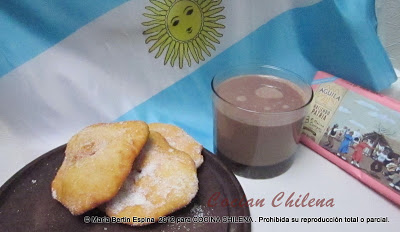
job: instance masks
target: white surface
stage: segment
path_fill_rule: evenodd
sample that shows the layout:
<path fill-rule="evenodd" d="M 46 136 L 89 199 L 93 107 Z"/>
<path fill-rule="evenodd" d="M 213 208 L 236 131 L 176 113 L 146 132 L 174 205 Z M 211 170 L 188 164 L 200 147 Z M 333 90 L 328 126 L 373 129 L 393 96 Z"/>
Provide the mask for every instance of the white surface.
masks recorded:
<path fill-rule="evenodd" d="M 346 173 L 336 166 L 314 152 L 303 146 L 297 151 L 297 156 L 293 166 L 284 174 L 275 178 L 267 180 L 252 180 L 239 177 L 238 178 L 244 189 L 247 198 L 261 199 L 265 198 L 265 207 L 254 207 L 250 208 L 250 212 L 254 219 L 258 219 L 259 216 L 264 217 L 285 217 L 290 218 L 295 217 L 299 218 L 322 217 L 389 217 L 389 223 L 308 223 L 269 223 L 257 222 L 252 224 L 252 231 L 322 231 L 326 232 L 349 231 L 369 231 L 384 230 L 397 231 L 400 227 L 400 209 Z M 333 197 L 335 206 L 333 208 L 329 207 L 303 207 L 284 207 L 285 200 L 279 207 L 272 207 L 272 199 L 280 192 L 285 192 L 284 200 L 293 192 L 295 192 L 295 201 L 301 193 L 301 195 L 310 194 L 309 199 L 313 198 L 320 199 L 324 198 L 327 200 Z"/>

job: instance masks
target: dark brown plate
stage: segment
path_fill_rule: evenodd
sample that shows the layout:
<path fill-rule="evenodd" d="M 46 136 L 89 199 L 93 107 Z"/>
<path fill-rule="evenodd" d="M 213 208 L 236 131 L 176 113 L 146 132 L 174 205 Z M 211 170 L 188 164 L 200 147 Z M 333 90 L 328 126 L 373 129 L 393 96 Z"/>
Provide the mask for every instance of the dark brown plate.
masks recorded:
<path fill-rule="evenodd" d="M 124 224 L 108 223 L 84 223 L 85 216 L 94 216 L 105 217 L 104 213 L 96 209 L 79 216 L 74 216 L 51 196 L 50 186 L 53 179 L 64 158 L 65 144 L 41 156 L 27 165 L 7 181 L 0 189 L 0 231 L 93 231 L 175 231 L 193 231 L 212 232 L 233 231 L 244 232 L 251 231 L 251 223 L 158 223 L 141 227 L 132 227 Z M 198 216 L 211 216 L 222 220 L 224 216 L 250 216 L 248 207 L 221 206 L 222 199 L 235 200 L 246 199 L 243 190 L 236 178 L 214 155 L 207 150 L 203 150 L 204 162 L 198 170 L 199 190 L 196 196 L 189 205 L 169 216 L 174 216 L 175 220 L 179 217 L 188 217 L 192 219 Z M 220 195 L 217 201 L 211 200 L 212 207 L 208 206 L 209 199 L 218 191 Z"/>

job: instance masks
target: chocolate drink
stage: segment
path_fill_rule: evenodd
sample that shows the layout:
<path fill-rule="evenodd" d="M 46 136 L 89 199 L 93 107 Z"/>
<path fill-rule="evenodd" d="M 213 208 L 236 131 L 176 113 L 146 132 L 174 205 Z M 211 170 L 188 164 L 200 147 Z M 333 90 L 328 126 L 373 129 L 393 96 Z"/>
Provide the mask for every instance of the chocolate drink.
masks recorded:
<path fill-rule="evenodd" d="M 305 115 L 303 106 L 308 102 L 302 89 L 291 82 L 277 77 L 260 75 L 249 75 L 229 79 L 221 83 L 216 90 L 218 96 L 215 96 L 214 107 L 214 127 L 215 145 L 218 157 L 230 166 L 236 174 L 254 178 L 264 178 L 276 176 L 287 170 L 290 166 L 299 140 L 302 122 Z"/>

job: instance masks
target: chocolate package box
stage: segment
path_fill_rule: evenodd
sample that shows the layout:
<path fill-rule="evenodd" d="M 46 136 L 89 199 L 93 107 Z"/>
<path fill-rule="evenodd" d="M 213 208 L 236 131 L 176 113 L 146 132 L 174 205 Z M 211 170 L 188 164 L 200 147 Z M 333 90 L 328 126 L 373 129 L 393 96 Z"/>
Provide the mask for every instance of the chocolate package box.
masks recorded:
<path fill-rule="evenodd" d="M 303 124 L 301 142 L 318 153 L 396 204 L 400 206 L 400 102 L 394 99 L 367 90 L 344 80 L 319 71 L 313 82 L 314 98 Z"/>

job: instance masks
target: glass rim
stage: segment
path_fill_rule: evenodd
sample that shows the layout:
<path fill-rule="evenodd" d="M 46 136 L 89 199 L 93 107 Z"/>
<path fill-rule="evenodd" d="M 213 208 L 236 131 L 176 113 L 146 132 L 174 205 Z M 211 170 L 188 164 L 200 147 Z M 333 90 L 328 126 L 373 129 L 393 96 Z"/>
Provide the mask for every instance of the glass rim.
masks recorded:
<path fill-rule="evenodd" d="M 306 83 L 302 77 L 298 74 L 294 72 L 287 69 L 271 65 L 263 65 L 253 64 L 251 65 L 241 65 L 229 68 L 215 74 L 212 79 L 211 83 L 211 87 L 214 95 L 216 96 L 225 103 L 237 109 L 248 112 L 254 114 L 267 115 L 271 115 L 290 114 L 305 108 L 306 107 L 311 103 L 314 97 L 314 92 L 310 84 Z M 290 111 L 272 112 L 261 112 L 240 107 L 229 101 L 225 99 L 221 96 L 219 95 L 214 86 L 215 80 L 218 76 L 231 70 L 233 70 L 243 68 L 252 68 L 250 67 L 256 68 L 260 68 L 271 69 L 288 73 L 295 76 L 296 78 L 302 82 L 302 84 L 306 85 L 307 87 L 311 92 L 309 99 L 301 106 L 295 109 L 289 110 Z M 248 73 L 243 75 L 260 75 L 260 73 L 253 73 L 255 74 Z M 289 80 L 286 81 L 288 81 L 298 86 L 297 84 Z M 235 76 L 232 76 L 227 79 L 233 78 Z"/>

